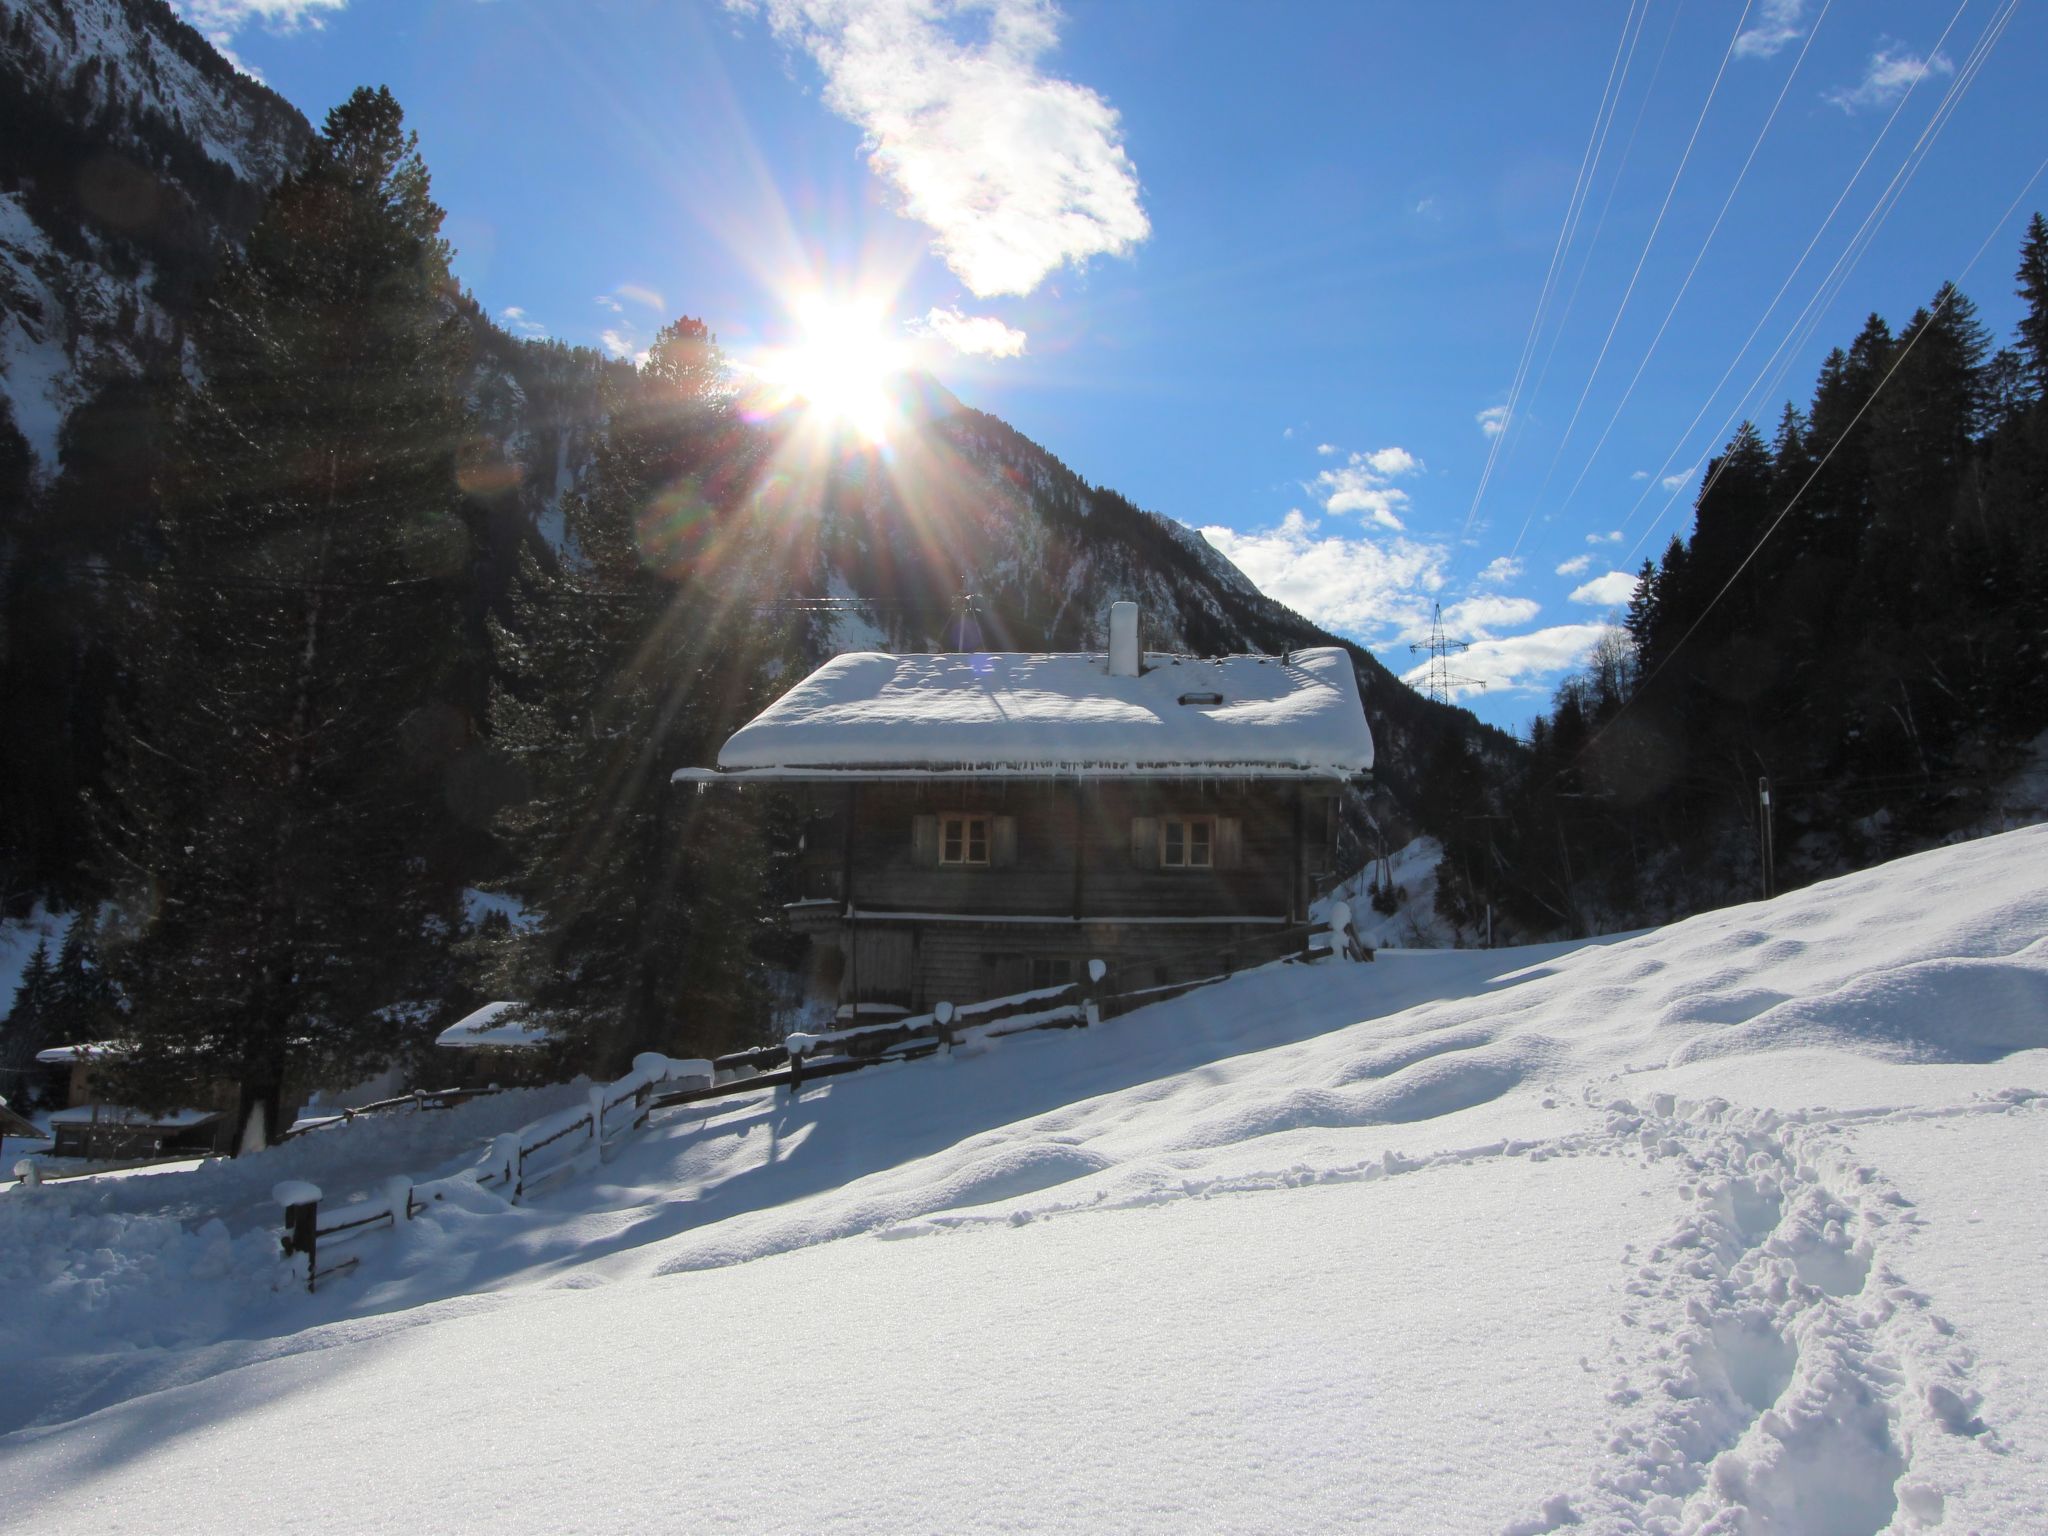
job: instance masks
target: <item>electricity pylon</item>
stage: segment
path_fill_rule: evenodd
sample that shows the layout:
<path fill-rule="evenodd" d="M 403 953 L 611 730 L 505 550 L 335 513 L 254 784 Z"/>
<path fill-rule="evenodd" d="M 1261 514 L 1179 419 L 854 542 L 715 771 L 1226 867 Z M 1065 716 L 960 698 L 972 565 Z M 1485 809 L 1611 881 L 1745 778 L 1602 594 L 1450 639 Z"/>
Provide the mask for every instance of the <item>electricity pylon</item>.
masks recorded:
<path fill-rule="evenodd" d="M 1410 643 L 1410 653 L 1429 654 L 1426 691 L 1431 700 L 1449 704 L 1452 687 L 1468 687 L 1483 690 L 1485 684 L 1483 680 L 1453 674 L 1449 669 L 1448 654 L 1468 650 L 1472 642 L 1462 639 L 1452 639 L 1445 636 L 1442 623 L 1441 604 L 1436 603 L 1430 637 L 1427 643 Z"/>

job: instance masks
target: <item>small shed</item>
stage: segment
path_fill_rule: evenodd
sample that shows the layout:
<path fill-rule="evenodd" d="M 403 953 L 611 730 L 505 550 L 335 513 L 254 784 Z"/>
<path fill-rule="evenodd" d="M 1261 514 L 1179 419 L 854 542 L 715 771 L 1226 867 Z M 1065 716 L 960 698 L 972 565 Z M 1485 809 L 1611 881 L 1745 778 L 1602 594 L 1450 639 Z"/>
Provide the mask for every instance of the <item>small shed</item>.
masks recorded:
<path fill-rule="evenodd" d="M 546 1028 L 533 1021 L 522 1003 L 504 1000 L 487 1003 L 441 1031 L 434 1041 L 437 1048 L 455 1053 L 456 1087 L 478 1087 L 494 1081 L 522 1081 L 533 1074 L 552 1041 Z"/>
<path fill-rule="evenodd" d="M 188 1151 L 199 1154 L 231 1149 L 236 1124 L 228 1111 L 235 1099 L 234 1084 L 224 1081 L 217 1085 L 213 1107 L 187 1107 L 151 1112 L 98 1100 L 94 1071 L 131 1048 L 122 1041 L 101 1041 L 51 1047 L 37 1053 L 37 1062 L 71 1069 L 65 1108 L 52 1112 L 53 1156 L 108 1160 Z"/>

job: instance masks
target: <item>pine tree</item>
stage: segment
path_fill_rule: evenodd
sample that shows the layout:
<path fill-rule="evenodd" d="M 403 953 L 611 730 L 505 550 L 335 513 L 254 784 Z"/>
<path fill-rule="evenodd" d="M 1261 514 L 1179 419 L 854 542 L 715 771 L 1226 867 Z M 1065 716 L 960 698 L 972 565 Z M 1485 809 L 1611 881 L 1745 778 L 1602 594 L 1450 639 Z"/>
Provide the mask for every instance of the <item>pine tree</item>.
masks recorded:
<path fill-rule="evenodd" d="M 0 1021 L 0 1075 L 13 1084 L 32 1071 L 37 1053 L 63 1041 L 56 1039 L 52 1021 L 57 993 L 55 972 L 46 940 L 39 940 L 19 981 L 7 1017 Z"/>
<path fill-rule="evenodd" d="M 137 698 L 118 737 L 106 829 L 108 860 L 140 935 L 122 957 L 137 1049 L 124 1090 L 146 1105 L 192 1100 L 221 1077 L 238 1085 L 241 1121 L 261 1103 L 274 1140 L 289 1085 L 372 1070 L 401 1042 L 396 1010 L 453 920 L 453 895 L 421 853 L 442 817 L 440 774 L 469 731 L 451 682 L 462 641 L 461 588 L 472 554 L 456 478 L 467 345 L 449 300 L 448 254 L 425 168 L 389 92 L 361 90 L 330 114 L 302 167 L 278 186 L 240 256 L 226 257 L 194 331 L 204 383 L 181 400 L 168 457 L 161 556 L 129 655 Z"/>
<path fill-rule="evenodd" d="M 794 663 L 789 624 L 770 605 L 779 542 L 747 519 L 758 444 L 742 427 L 730 398 L 722 356 L 702 323 L 686 320 L 663 330 L 641 372 L 608 400 L 610 425 L 582 493 L 565 507 L 572 562 L 555 574 L 528 560 L 516 624 L 497 632 L 507 679 L 492 708 L 496 742 L 531 772 L 531 798 L 506 817 L 505 835 L 523 862 L 510 884 L 541 918 L 532 930 L 506 938 L 486 971 L 492 992 L 526 1002 L 576 1064 L 603 1071 L 648 1048 L 703 1055 L 732 1047 L 764 1014 L 756 945 L 768 918 L 759 797 L 687 793 L 669 783 L 676 767 L 709 762 L 726 735 L 770 698 L 774 668 Z"/>
<path fill-rule="evenodd" d="M 1656 630 L 1659 601 L 1657 568 L 1655 562 L 1646 557 L 1641 568 L 1624 617 L 1624 626 L 1635 648 L 1639 666 L 1651 647 Z"/>
<path fill-rule="evenodd" d="M 63 1042 L 98 1042 L 116 1038 L 122 1024 L 117 994 L 101 961 L 97 915 L 89 909 L 79 912 L 68 927 L 55 964 L 53 1001 L 49 1017 L 52 1033 Z"/>
<path fill-rule="evenodd" d="M 2048 399 L 2048 220 L 2038 211 L 2032 217 L 2022 244 L 2020 265 L 2017 272 L 2018 294 L 2027 305 L 2018 325 L 2017 349 L 2030 377 L 2034 399 Z"/>
<path fill-rule="evenodd" d="M 1772 459 L 1754 425 L 1743 421 L 1721 458 L 1711 463 L 1695 507 L 1695 532 L 1690 544 L 1691 576 L 1700 589 L 1702 606 L 1713 601 L 1754 550 L 1775 516 Z M 1740 593 L 1732 590 L 1716 611 L 1715 633 L 1724 632 L 1753 605 L 1756 583 L 1747 582 Z"/>

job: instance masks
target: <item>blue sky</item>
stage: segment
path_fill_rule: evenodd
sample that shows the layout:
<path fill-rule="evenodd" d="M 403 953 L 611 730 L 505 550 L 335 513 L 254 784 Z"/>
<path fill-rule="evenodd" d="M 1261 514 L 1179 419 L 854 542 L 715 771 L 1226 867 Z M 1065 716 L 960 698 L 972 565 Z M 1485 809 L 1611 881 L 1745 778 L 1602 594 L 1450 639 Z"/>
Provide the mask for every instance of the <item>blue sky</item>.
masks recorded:
<path fill-rule="evenodd" d="M 1688 524 L 1697 467 L 1744 414 L 1769 426 L 1873 308 L 1897 323 L 1956 277 L 2003 342 L 2018 311 L 2011 277 L 2025 214 L 2048 203 L 2048 107 L 2048 17 L 2005 0 L 1679 0 L 1431 5 L 960 0 L 181 0 L 181 9 L 316 120 L 358 83 L 390 84 L 422 139 L 464 283 L 511 327 L 631 354 L 677 313 L 702 316 L 740 359 L 794 340 L 801 293 L 861 294 L 963 400 L 1006 418 L 1089 479 L 1203 530 L 1265 588 L 1408 671 L 1435 602 L 1473 646 L 1459 670 L 1489 685 L 1463 701 L 1496 724 L 1523 725 L 1625 596 L 1627 573 Z"/>

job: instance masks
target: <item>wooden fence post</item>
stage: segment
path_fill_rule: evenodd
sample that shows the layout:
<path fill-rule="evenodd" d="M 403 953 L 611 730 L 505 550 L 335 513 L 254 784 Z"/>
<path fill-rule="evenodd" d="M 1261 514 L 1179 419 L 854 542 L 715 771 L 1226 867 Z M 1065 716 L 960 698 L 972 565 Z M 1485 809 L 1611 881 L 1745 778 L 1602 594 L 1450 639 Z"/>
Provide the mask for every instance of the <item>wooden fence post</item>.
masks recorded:
<path fill-rule="evenodd" d="M 956 1043 L 952 1026 L 955 1013 L 954 1005 L 948 1001 L 941 1001 L 935 1005 L 933 1016 L 939 1039 L 949 1055 Z"/>
<path fill-rule="evenodd" d="M 306 1181 L 286 1180 L 274 1186 L 271 1197 L 284 1207 L 285 1231 L 282 1240 L 282 1252 L 287 1259 L 302 1252 L 307 1258 L 307 1290 L 314 1292 L 317 1276 L 318 1207 L 322 1196 L 319 1187 Z"/>
<path fill-rule="evenodd" d="M 1107 964 L 1098 958 L 1091 958 L 1087 966 L 1087 980 L 1084 985 L 1083 998 L 1084 1020 L 1088 1027 L 1100 1026 L 1101 1021 L 1100 1000 L 1107 974 Z"/>

